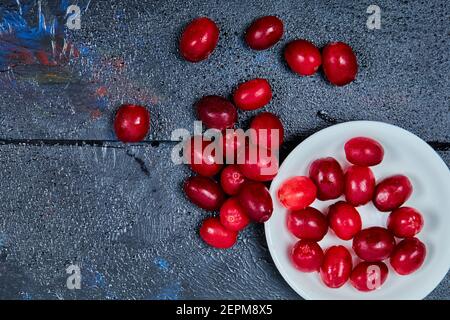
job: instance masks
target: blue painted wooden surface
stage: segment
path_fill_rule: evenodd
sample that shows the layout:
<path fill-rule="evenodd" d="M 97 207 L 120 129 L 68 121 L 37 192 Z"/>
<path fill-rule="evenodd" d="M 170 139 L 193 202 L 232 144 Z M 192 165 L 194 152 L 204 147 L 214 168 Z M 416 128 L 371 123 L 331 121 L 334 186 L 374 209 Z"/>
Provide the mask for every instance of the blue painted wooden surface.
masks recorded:
<path fill-rule="evenodd" d="M 299 1 L 295 0 L 263 1 L 109 1 L 77 1 L 81 8 L 81 29 L 70 31 L 64 27 L 64 12 L 71 1 L 42 1 L 41 11 L 36 1 L 1 0 L 0 8 L 0 298 L 38 299 L 43 298 L 205 299 L 209 298 L 292 299 L 299 298 L 280 277 L 269 255 L 262 226 L 252 226 L 241 234 L 238 244 L 229 251 L 215 251 L 204 245 L 197 235 L 198 224 L 209 214 L 188 203 L 181 191 L 182 181 L 191 174 L 187 168 L 174 165 L 170 160 L 172 130 L 179 128 L 191 129 L 196 118 L 191 105 L 204 94 L 219 94 L 228 96 L 237 82 L 257 76 L 268 78 L 274 87 L 274 99 L 266 109 L 280 115 L 286 129 L 285 154 L 310 134 L 335 122 L 364 119 L 389 122 L 409 130 L 431 143 L 449 166 L 450 121 L 449 117 L 450 53 L 449 28 L 450 4 L 446 1 L 376 1 L 383 11 L 381 30 L 368 30 L 366 9 L 373 2 L 349 1 Z M 341 40 L 349 43 L 358 55 L 360 70 L 356 82 L 340 89 L 329 85 L 320 74 L 307 78 L 300 78 L 289 71 L 282 60 L 283 44 L 298 37 L 306 38 L 321 46 L 330 41 Z M 220 44 L 211 58 L 199 64 L 188 64 L 177 54 L 177 38 L 183 26 L 198 15 L 206 15 L 217 21 L 221 30 Z M 111 121 L 115 110 L 124 101 L 148 105 L 152 115 L 151 134 L 145 143 L 129 146 L 117 143 L 111 129 Z M 270 50 L 259 52 L 248 50 L 242 40 L 242 33 L 253 19 L 266 14 L 276 14 L 285 21 L 286 33 L 280 43 Z M 82 289 L 71 291 L 66 288 L 66 266 L 78 263 L 82 272 Z M 429 299 L 450 299 L 448 275 Z M 240 123 L 245 126 L 253 113 L 240 113 Z M 54 52 L 51 45 L 52 38 L 57 46 Z"/>

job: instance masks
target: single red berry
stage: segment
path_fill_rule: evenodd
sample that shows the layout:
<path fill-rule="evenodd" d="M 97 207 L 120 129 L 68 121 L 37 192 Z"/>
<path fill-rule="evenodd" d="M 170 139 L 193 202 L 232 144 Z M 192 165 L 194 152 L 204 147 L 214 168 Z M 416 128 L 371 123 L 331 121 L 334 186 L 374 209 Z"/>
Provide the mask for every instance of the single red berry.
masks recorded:
<path fill-rule="evenodd" d="M 247 182 L 241 189 L 238 195 L 239 202 L 242 207 L 251 219 L 256 222 L 262 223 L 266 221 L 271 217 L 273 210 L 273 204 L 270 193 L 264 184 L 259 182 Z"/>
<path fill-rule="evenodd" d="M 424 222 L 423 218 L 420 212 L 413 208 L 409 207 L 402 207 L 393 211 L 389 216 L 387 222 L 388 229 L 398 238 L 404 238 L 413 237 L 421 231 L 423 226 Z"/>
<path fill-rule="evenodd" d="M 325 75 L 330 82 L 331 83 L 338 86 L 343 86 L 353 81 L 356 77 L 358 69 L 357 58 L 351 47 L 347 44 L 342 42 L 334 42 L 325 46 L 322 52 L 322 58 L 323 68 Z"/>
<path fill-rule="evenodd" d="M 308 41 L 304 40 L 294 40 L 287 45 L 285 49 L 284 54 L 285 59 L 291 70 L 303 76 L 307 76 L 312 75 L 317 71 L 320 66 L 322 62 L 322 58 L 319 49 L 315 45 Z"/>
<path fill-rule="evenodd" d="M 195 176 L 187 179 L 184 184 L 183 188 L 186 195 L 189 200 L 201 208 L 212 211 L 216 210 L 220 208 L 225 198 L 225 196 L 222 190 L 217 182 L 210 178 L 201 176 Z"/>
<path fill-rule="evenodd" d="M 220 177 L 220 183 L 223 190 L 226 194 L 231 195 L 237 195 L 242 187 L 246 181 L 248 181 L 239 169 L 238 165 L 227 165 L 222 171 Z"/>
<path fill-rule="evenodd" d="M 262 112 L 254 117 L 250 125 L 250 129 L 253 129 L 250 134 L 250 140 L 253 144 L 258 145 L 267 149 L 279 149 L 283 141 L 284 131 L 283 125 L 278 117 L 272 113 L 268 112 Z"/>
<path fill-rule="evenodd" d="M 238 233 L 234 231 L 228 229 L 223 226 L 220 222 L 219 218 L 206 218 L 200 228 L 200 237 L 209 245 L 215 248 L 226 249 L 232 247 L 236 242 Z"/>
<path fill-rule="evenodd" d="M 246 31 L 245 40 L 249 47 L 255 50 L 264 50 L 269 48 L 276 44 L 281 38 L 283 34 L 283 22 L 278 18 L 274 16 L 265 16 L 255 20 Z"/>
<path fill-rule="evenodd" d="M 249 224 L 250 220 L 245 211 L 239 203 L 238 198 L 232 197 L 225 201 L 220 209 L 220 220 L 223 226 L 228 229 L 234 231 L 239 231 L 245 228 Z"/>
<path fill-rule="evenodd" d="M 150 115 L 148 111 L 145 107 L 137 105 L 129 104 L 125 104 L 120 106 L 116 114 L 114 122 L 114 128 L 117 138 L 123 142 L 137 142 L 141 141 L 145 138 L 148 133 L 150 125 Z"/>
<path fill-rule="evenodd" d="M 197 113 L 199 118 L 203 123 L 206 127 L 215 129 L 222 130 L 233 127 L 237 120 L 237 111 L 234 105 L 229 101 L 223 97 L 217 96 L 211 95 L 213 96 L 206 96 L 200 99 L 196 104 Z"/>
<path fill-rule="evenodd" d="M 271 87 L 269 83 L 266 79 L 257 78 L 240 84 L 235 91 L 233 95 L 233 99 L 236 106 L 242 110 L 248 111 L 249 110 L 255 110 L 261 108 L 269 103 L 272 97 L 272 92 Z"/>
<path fill-rule="evenodd" d="M 317 242 L 306 240 L 299 240 L 295 245 L 292 250 L 291 254 L 291 258 L 294 265 L 299 271 L 306 272 L 314 272 L 319 271 L 320 267 L 322 263 L 324 254 L 322 249 Z"/>
<path fill-rule="evenodd" d="M 208 58 L 215 48 L 219 39 L 219 29 L 214 21 L 205 17 L 201 17 L 193 20 L 186 26 L 180 38 L 179 47 L 181 55 L 187 60 L 191 62 L 198 62 Z"/>

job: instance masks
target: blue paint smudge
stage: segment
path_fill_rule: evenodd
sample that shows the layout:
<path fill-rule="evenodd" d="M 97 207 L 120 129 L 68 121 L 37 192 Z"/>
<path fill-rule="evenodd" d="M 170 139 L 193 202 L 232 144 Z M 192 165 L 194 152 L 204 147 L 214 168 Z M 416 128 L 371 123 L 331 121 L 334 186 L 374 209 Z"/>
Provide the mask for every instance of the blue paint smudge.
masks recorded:
<path fill-rule="evenodd" d="M 86 268 L 83 268 L 82 277 L 83 285 L 84 283 L 87 287 L 94 288 L 105 288 L 106 286 L 106 278 L 104 274 L 98 271 L 94 270 L 93 269 L 84 267 Z"/>
<path fill-rule="evenodd" d="M 95 271 L 95 282 L 98 287 L 102 287 L 101 288 L 106 286 L 105 275 L 97 271 Z"/>
<path fill-rule="evenodd" d="M 105 110 L 109 105 L 109 99 L 106 97 L 98 97 L 96 100 L 96 104 L 99 109 L 101 110 Z"/>
<path fill-rule="evenodd" d="M 31 294 L 27 292 L 20 292 L 21 299 L 24 300 L 32 300 L 33 298 Z"/>
<path fill-rule="evenodd" d="M 74 55 L 74 49 L 72 45 L 65 40 L 65 33 L 67 30 L 65 26 L 66 20 L 66 11 L 70 1 L 64 0 L 59 0 L 59 3 L 51 14 L 45 15 L 40 1 L 30 0 L 16 3 L 19 5 L 15 11 L 0 6 L 0 68 L 4 70 L 11 66 L 19 64 L 34 64 L 55 65 L 59 63 L 64 62 Z M 35 17 L 29 16 L 33 11 L 29 9 L 37 6 L 37 23 L 33 22 Z M 77 3 L 82 10 L 83 5 Z"/>
<path fill-rule="evenodd" d="M 157 294 L 155 298 L 158 300 L 176 300 L 180 299 L 182 288 L 180 283 L 176 281 L 176 283 L 169 285 L 165 287 Z"/>
<path fill-rule="evenodd" d="M 80 53 L 82 56 L 86 56 L 89 55 L 90 51 L 90 48 L 84 45 L 80 45 L 79 49 Z"/>
<path fill-rule="evenodd" d="M 163 258 L 159 257 L 156 257 L 154 261 L 155 265 L 161 270 L 165 272 L 167 272 L 169 269 L 170 265 L 168 261 Z"/>

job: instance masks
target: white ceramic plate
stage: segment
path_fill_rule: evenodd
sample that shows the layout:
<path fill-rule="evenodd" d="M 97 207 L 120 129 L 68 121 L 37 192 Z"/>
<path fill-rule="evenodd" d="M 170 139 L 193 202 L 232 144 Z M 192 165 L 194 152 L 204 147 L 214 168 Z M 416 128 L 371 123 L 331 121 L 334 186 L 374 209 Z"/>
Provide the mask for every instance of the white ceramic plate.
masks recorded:
<path fill-rule="evenodd" d="M 271 255 L 279 271 L 291 287 L 305 299 L 421 299 L 427 296 L 443 279 L 450 267 L 450 170 L 439 156 L 427 143 L 408 131 L 386 123 L 367 121 L 356 121 L 339 124 L 317 132 L 305 140 L 294 149 L 283 163 L 276 178 L 272 182 L 270 190 L 274 203 L 274 211 L 270 220 L 265 223 L 265 233 Z M 308 175 L 309 164 L 316 159 L 328 156 L 336 158 L 344 168 L 350 164 L 345 160 L 344 145 L 347 140 L 359 136 L 370 137 L 380 142 L 384 147 L 385 155 L 382 163 L 372 168 L 377 181 L 394 174 L 406 174 L 413 184 L 413 194 L 405 205 L 415 207 L 423 214 L 425 223 L 422 231 L 417 236 L 427 246 L 427 255 L 423 266 L 413 274 L 406 276 L 398 276 L 389 265 L 388 279 L 380 289 L 367 293 L 359 292 L 347 282 L 342 288 L 331 289 L 322 284 L 319 273 L 303 273 L 295 269 L 290 261 L 289 252 L 298 239 L 291 235 L 286 226 L 286 209 L 277 201 L 276 192 L 283 181 L 290 177 L 298 175 Z M 363 228 L 377 225 L 385 227 L 388 213 L 379 213 L 371 203 L 358 209 L 363 221 Z M 332 244 L 342 244 L 351 250 L 351 241 L 340 240 L 330 232 L 319 244 L 325 249 Z M 312 206 L 322 211 L 337 200 L 321 202 L 316 200 Z"/>

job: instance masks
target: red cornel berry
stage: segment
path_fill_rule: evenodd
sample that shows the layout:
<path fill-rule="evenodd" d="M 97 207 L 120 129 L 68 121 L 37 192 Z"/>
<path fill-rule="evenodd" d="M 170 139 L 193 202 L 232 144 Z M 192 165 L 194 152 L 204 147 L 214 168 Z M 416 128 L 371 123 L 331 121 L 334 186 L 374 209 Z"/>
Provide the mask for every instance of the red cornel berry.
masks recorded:
<path fill-rule="evenodd" d="M 301 240 L 296 243 L 291 252 L 291 258 L 294 265 L 297 269 L 303 272 L 314 272 L 319 271 L 324 256 L 323 251 L 320 246 L 317 242 L 306 240 Z"/>
<path fill-rule="evenodd" d="M 321 64 L 322 60 L 320 52 L 316 46 L 308 41 L 304 40 L 294 40 L 287 45 L 285 49 L 284 54 L 285 59 L 291 70 L 300 75 L 304 76 L 308 76 L 312 75 L 317 71 Z"/>
<path fill-rule="evenodd" d="M 382 146 L 376 141 L 370 138 L 364 137 L 355 137 L 346 142 L 344 147 L 347 160 L 351 163 L 356 165 L 363 166 L 374 166 L 379 164 L 382 162 L 384 154 L 384 150 Z"/>
<path fill-rule="evenodd" d="M 358 257 L 366 261 L 370 262 L 374 262 L 381 261 L 388 258 L 393 250 L 395 246 L 395 240 L 393 236 L 387 229 L 380 227 L 369 227 L 371 228 L 364 229 L 357 233 L 353 239 L 353 249 Z"/>
<path fill-rule="evenodd" d="M 328 224 L 327 219 L 320 211 L 312 207 L 308 207 L 302 210 L 288 212 L 287 217 L 287 226 L 290 232 L 294 235 L 300 239 L 315 241 L 319 241 L 323 239 L 326 234 L 328 230 Z"/>
<path fill-rule="evenodd" d="M 245 40 L 249 47 L 255 50 L 264 50 L 269 48 L 276 44 L 281 38 L 283 34 L 283 22 L 278 18 L 274 16 L 265 16 L 255 20 L 246 31 Z"/>
<path fill-rule="evenodd" d="M 114 127 L 115 133 L 118 139 L 123 142 L 137 142 L 141 141 L 145 138 L 148 133 L 150 125 L 150 115 L 148 111 L 145 107 L 137 105 L 131 104 L 125 104 L 120 106 L 116 113 L 114 123 Z"/>
<path fill-rule="evenodd" d="M 247 182 L 243 187 L 239 193 L 238 197 L 240 205 L 244 209 L 247 214 L 253 221 L 261 223 L 267 221 L 271 217 L 273 210 L 273 203 L 270 194 L 268 190 L 263 183 L 257 182 Z"/>
<path fill-rule="evenodd" d="M 263 112 L 255 116 L 251 122 L 250 127 L 252 130 L 250 134 L 250 140 L 253 144 L 258 145 L 267 149 L 279 149 L 283 141 L 284 134 L 284 130 L 283 125 L 280 120 L 277 116 L 269 112 Z"/>
<path fill-rule="evenodd" d="M 325 46 L 322 52 L 322 62 L 323 70 L 327 79 L 333 84 L 339 86 L 343 86 L 353 81 L 356 77 L 358 69 L 357 58 L 351 47 L 347 44 L 342 42 L 334 42 Z"/>
<path fill-rule="evenodd" d="M 184 150 L 184 156 L 190 166 L 192 170 L 200 175 L 210 177 L 215 175 L 221 170 L 222 166 L 222 162 L 218 155 L 216 155 L 216 150 L 214 142 L 204 140 L 202 136 L 193 136 L 185 143 Z"/>
<path fill-rule="evenodd" d="M 226 249 L 232 247 L 236 242 L 238 233 L 234 231 L 228 229 L 223 226 L 220 222 L 219 218 L 206 218 L 200 228 L 200 237 L 209 245 L 215 248 L 222 249 Z"/>
<path fill-rule="evenodd" d="M 352 286 L 358 290 L 363 292 L 367 292 L 379 289 L 383 285 L 387 278 L 389 272 L 387 267 L 385 263 L 381 262 L 366 262 L 362 261 L 353 270 L 350 277 L 350 282 Z"/>
<path fill-rule="evenodd" d="M 316 184 L 317 188 L 317 198 L 320 200 L 326 200 L 335 199 L 341 196 L 344 190 L 344 174 L 342 169 L 339 163 L 335 159 L 331 157 L 321 158 L 314 161 L 310 166 L 309 172 L 309 176 L 314 183 Z"/>
<path fill-rule="evenodd" d="M 235 231 L 239 231 L 245 228 L 249 224 L 250 220 L 244 210 L 239 203 L 238 198 L 233 197 L 226 200 L 220 209 L 220 220 L 223 226 L 230 230 Z"/>
<path fill-rule="evenodd" d="M 238 166 L 239 169 L 245 177 L 251 180 L 258 181 L 271 181 L 276 176 L 279 167 L 279 163 L 275 153 L 268 149 L 266 149 L 252 145 L 248 145 L 250 146 L 244 148 L 238 156 L 238 162 L 241 162 Z"/>
<path fill-rule="evenodd" d="M 218 43 L 219 35 L 219 29 L 214 21 L 206 17 L 201 17 L 193 20 L 186 26 L 181 36 L 179 44 L 180 53 L 187 61 L 194 62 L 198 62 L 207 58 L 213 51 Z"/>
<path fill-rule="evenodd" d="M 390 258 L 391 265 L 396 272 L 400 275 L 407 275 L 412 273 L 419 269 L 422 265 L 425 259 L 426 255 L 426 248 L 424 244 L 418 239 L 413 237 L 414 238 L 407 238 L 401 241 L 395 248 Z"/>
<path fill-rule="evenodd" d="M 338 288 L 342 286 L 346 283 L 349 278 L 352 271 L 352 258 L 350 253 L 344 246 L 338 245 L 340 246 L 332 246 L 326 250 L 320 270 L 320 274 L 323 282 L 327 286 L 331 288 Z"/>
<path fill-rule="evenodd" d="M 283 206 L 289 210 L 300 210 L 304 209 L 310 205 L 316 199 L 317 189 L 315 185 L 311 179 L 307 177 L 303 176 L 295 176 L 284 181 L 277 191 L 277 195 L 278 199 Z"/>
<path fill-rule="evenodd" d="M 269 103 L 272 97 L 272 91 L 271 87 L 269 83 L 266 79 L 256 78 L 240 84 L 235 91 L 233 95 L 233 99 L 237 107 L 244 111 L 255 110 L 261 108 Z"/>
<path fill-rule="evenodd" d="M 376 187 L 373 202 L 376 207 L 379 211 L 386 212 L 399 208 L 402 205 L 408 200 L 412 193 L 413 187 L 410 181 L 407 176 L 401 175 L 395 175 L 382 180 Z"/>
<path fill-rule="evenodd" d="M 204 123 L 206 127 L 221 130 L 232 128 L 237 120 L 237 111 L 233 104 L 229 101 L 223 97 L 217 96 L 211 95 L 213 96 L 206 96 L 200 99 L 196 104 L 197 113 L 200 120 Z"/>
<path fill-rule="evenodd" d="M 227 165 L 222 171 L 220 177 L 220 183 L 223 191 L 229 195 L 237 195 L 244 184 L 247 180 L 243 174 L 242 174 L 237 165 Z"/>
<path fill-rule="evenodd" d="M 201 208 L 212 211 L 216 210 L 220 208 L 224 200 L 225 196 L 222 190 L 217 182 L 210 178 L 206 177 L 199 176 L 195 176 L 187 179 L 184 184 L 184 191 L 187 197 L 191 202 L 195 204 Z"/>

